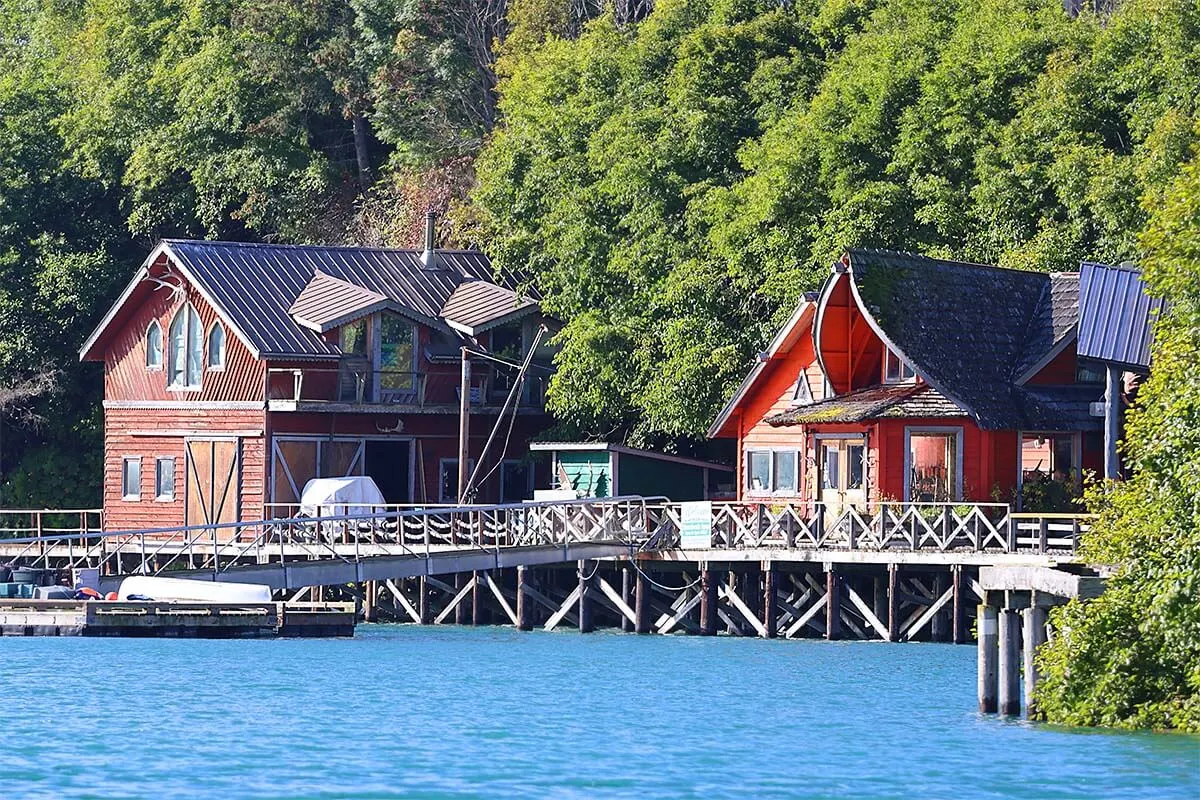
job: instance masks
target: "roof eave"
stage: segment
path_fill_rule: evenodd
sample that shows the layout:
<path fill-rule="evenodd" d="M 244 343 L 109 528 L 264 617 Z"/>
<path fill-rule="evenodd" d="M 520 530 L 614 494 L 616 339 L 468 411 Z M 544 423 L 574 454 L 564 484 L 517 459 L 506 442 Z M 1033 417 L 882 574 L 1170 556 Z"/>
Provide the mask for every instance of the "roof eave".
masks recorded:
<path fill-rule="evenodd" d="M 1015 379 L 1015 385 L 1023 386 L 1062 353 L 1068 345 L 1077 340 L 1078 333 L 1076 324 L 1075 329 L 1055 343 L 1042 357 Z"/>
<path fill-rule="evenodd" d="M 449 317 L 441 317 L 446 325 L 468 336 L 475 337 L 482 333 L 537 312 L 539 307 L 535 301 L 527 301 L 526 303 L 504 314 L 489 319 L 475 325 L 471 325 L 457 321 Z"/>

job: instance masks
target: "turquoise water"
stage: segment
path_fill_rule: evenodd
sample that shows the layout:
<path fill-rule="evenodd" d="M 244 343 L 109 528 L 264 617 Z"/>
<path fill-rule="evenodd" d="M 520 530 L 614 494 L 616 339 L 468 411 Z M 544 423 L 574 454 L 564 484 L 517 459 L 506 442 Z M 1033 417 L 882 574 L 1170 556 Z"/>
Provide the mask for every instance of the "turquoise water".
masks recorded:
<path fill-rule="evenodd" d="M 534 632 L 497 628 L 363 626 L 352 640 L 211 641 L 12 638 L 0 640 L 0 798 L 399 798 L 481 797 L 1126 798 L 1200 798 L 1200 739 L 1180 736 L 1078 732 L 981 717 L 974 713 L 974 648 L 948 645 L 902 645 Z"/>

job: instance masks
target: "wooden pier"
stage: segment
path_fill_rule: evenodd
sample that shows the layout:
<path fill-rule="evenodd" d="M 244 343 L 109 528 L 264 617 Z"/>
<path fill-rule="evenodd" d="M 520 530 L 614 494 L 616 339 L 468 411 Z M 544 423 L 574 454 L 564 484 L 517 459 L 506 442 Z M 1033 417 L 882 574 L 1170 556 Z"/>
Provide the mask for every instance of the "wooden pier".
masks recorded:
<path fill-rule="evenodd" d="M 127 601 L 0 600 L 0 636 L 61 636 L 171 638 L 248 638 L 352 636 L 357 619 L 354 603 L 293 603 L 275 602 L 242 604 Z"/>

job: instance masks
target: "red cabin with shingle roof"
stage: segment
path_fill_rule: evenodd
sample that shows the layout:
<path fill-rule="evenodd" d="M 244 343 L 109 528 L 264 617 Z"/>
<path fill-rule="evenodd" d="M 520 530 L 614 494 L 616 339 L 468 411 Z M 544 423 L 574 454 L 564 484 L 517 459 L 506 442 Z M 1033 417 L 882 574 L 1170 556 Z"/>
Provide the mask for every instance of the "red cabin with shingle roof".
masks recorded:
<path fill-rule="evenodd" d="M 746 500 L 781 499 L 823 502 L 838 507 L 890 500 L 910 502 L 1016 502 L 1024 495 L 1043 504 L 1077 491 L 1084 474 L 1102 466 L 1101 422 L 1094 405 L 1103 398 L 1103 369 L 1075 353 L 1079 284 L 1077 273 L 1045 274 L 934 259 L 906 253 L 851 249 L 836 263 L 820 294 L 808 294 L 710 428 L 709 437 L 737 438 L 739 498 Z"/>
<path fill-rule="evenodd" d="M 105 463 L 104 502 L 106 528 L 123 529 L 228 522 L 293 514 L 306 481 L 316 477 L 370 475 L 391 504 L 456 502 L 462 348 L 473 351 L 470 452 L 476 460 L 516 377 L 515 363 L 527 352 L 543 319 L 536 301 L 495 280 L 488 258 L 475 251 L 296 246 L 169 240 L 155 249 L 81 349 L 81 359 L 104 362 Z M 534 356 L 535 367 L 519 388 L 511 436 L 502 452 L 503 435 L 481 469 L 477 502 L 520 501 L 529 495 L 536 479 L 526 444 L 550 423 L 542 404 L 551 353 L 543 345 Z"/>

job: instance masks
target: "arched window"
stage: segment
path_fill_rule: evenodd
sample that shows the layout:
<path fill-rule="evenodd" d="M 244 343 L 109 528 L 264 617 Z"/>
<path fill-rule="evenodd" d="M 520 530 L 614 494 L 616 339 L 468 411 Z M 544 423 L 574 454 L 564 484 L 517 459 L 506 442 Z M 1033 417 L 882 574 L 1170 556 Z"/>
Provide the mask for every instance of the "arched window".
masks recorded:
<path fill-rule="evenodd" d="M 208 335 L 207 350 L 207 367 L 211 370 L 222 370 L 225 365 L 225 333 L 222 325 L 218 322 L 213 326 Z"/>
<path fill-rule="evenodd" d="M 146 332 L 146 365 L 147 369 L 158 370 L 162 369 L 162 333 L 160 324 L 156 321 L 151 321 Z"/>
<path fill-rule="evenodd" d="M 201 368 L 203 360 L 203 333 L 199 317 L 194 307 L 189 304 L 181 308 L 173 318 L 169 328 L 168 381 L 170 386 L 198 388 L 201 383 Z"/>

